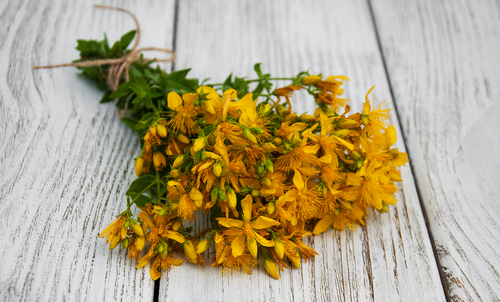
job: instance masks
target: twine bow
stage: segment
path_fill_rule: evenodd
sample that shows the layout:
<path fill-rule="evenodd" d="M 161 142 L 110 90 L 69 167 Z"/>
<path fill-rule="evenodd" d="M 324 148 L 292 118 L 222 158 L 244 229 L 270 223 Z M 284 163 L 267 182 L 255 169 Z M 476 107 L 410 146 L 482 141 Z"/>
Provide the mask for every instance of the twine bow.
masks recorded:
<path fill-rule="evenodd" d="M 39 66 L 34 66 L 33 69 L 43 69 L 63 67 L 71 66 L 76 67 L 85 67 L 105 65 L 109 65 L 107 84 L 114 92 L 118 87 L 123 74 L 125 75 L 125 81 L 129 81 L 129 70 L 132 63 L 140 61 L 140 54 L 144 51 L 154 50 L 169 53 L 173 56 L 166 59 L 151 59 L 143 58 L 144 61 L 148 62 L 153 60 L 156 62 L 172 62 L 175 58 L 175 52 L 167 48 L 147 47 L 137 49 L 140 39 L 140 32 L 141 34 L 139 23 L 134 14 L 123 8 L 99 5 L 94 5 L 94 7 L 121 11 L 130 15 L 136 24 L 137 32 L 136 40 L 132 48 L 128 54 L 118 59 L 110 59 L 79 62 L 53 65 Z M 116 106 L 117 113 L 120 118 L 124 117 L 128 109 L 128 102 L 126 102 L 123 112 Z M 119 99 L 115 99 L 115 104 L 117 103 Z"/>

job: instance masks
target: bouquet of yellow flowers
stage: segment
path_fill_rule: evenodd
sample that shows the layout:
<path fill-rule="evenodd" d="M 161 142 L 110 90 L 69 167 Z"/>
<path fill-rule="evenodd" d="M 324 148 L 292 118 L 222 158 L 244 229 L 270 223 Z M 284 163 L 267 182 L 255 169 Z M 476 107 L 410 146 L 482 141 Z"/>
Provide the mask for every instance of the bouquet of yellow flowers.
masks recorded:
<path fill-rule="evenodd" d="M 142 150 L 135 162 L 136 179 L 126 193 L 128 206 L 99 236 L 106 237 L 111 249 L 121 245 L 138 263 L 139 269 L 152 260 L 150 275 L 153 280 L 159 279 L 162 270 L 174 265 L 181 265 L 183 260 L 175 257 L 174 252 L 184 253 L 187 260 L 198 265 L 204 265 L 203 253 L 213 245 L 215 257 L 211 265 L 240 269 L 249 274 L 260 258 L 271 277 L 279 279 L 279 270 L 293 266 L 298 269 L 302 259 L 306 260 L 318 254 L 300 240 L 305 237 L 320 234 L 333 227 L 339 230 L 359 224 L 363 225 L 368 207 L 373 207 L 382 213 L 387 211 L 387 206 L 395 204 L 396 181 L 402 181 L 397 167 L 407 163 L 407 155 L 392 147 L 396 141 L 395 127 L 387 125 L 390 110 L 370 105 L 367 94 L 362 112 L 351 114 L 341 87 L 348 77 L 314 75 L 304 72 L 290 78 L 275 78 L 261 71 L 260 63 L 254 66 L 257 76 L 254 80 L 230 76 L 223 83 L 207 84 L 187 77 L 188 69 L 169 73 L 150 64 L 156 60 L 144 59 L 135 48 L 126 49 L 137 32 L 131 31 L 110 47 L 106 38 L 102 41 L 77 41 L 81 59 L 74 64 L 106 91 L 101 102 L 115 101 L 121 120 L 140 136 Z M 313 114 L 297 114 L 292 111 L 291 98 L 294 92 L 303 90 L 319 105 Z M 212 227 L 195 236 L 185 222 L 194 220 L 196 215 L 209 215 Z M 125 60 L 126 68 L 94 62 L 119 60 L 125 56 L 135 56 L 135 60 Z M 271 83 L 276 80 L 288 80 L 289 86 L 277 88 Z M 141 210 L 136 217 L 132 212 L 132 205 Z"/>

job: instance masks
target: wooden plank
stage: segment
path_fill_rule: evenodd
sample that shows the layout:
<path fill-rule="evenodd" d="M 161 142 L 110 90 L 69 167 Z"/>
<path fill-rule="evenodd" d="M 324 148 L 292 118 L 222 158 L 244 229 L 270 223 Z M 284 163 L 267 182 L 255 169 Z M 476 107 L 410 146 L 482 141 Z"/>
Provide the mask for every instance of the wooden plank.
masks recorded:
<path fill-rule="evenodd" d="M 107 32 L 110 42 L 116 40 L 124 33 L 135 28 L 132 18 L 123 13 L 93 8 L 88 1 L 33 1 L 2 1 L 0 25 L 0 144 L 0 237 L 2 244 L 0 248 L 0 300 L 5 301 L 78 301 L 153 300 L 154 286 L 147 270 L 136 270 L 136 262 L 128 260 L 126 253 L 116 250 L 111 252 L 103 239 L 96 238 L 100 231 L 124 209 L 124 193 L 135 176 L 132 161 L 139 151 L 138 138 L 117 118 L 113 104 L 98 104 L 102 94 L 94 84 L 80 76 L 75 68 L 33 71 L 31 66 L 69 62 L 77 58 L 76 39 L 102 39 L 103 32 Z M 105 5 L 120 6 L 135 12 L 143 28 L 141 46 L 172 47 L 173 33 L 174 1 L 151 1 L 147 2 L 121 1 L 103 1 Z"/>
<path fill-rule="evenodd" d="M 420 0 L 403 3 L 399 1 L 373 1 L 373 10 L 390 79 L 421 197 L 424 203 L 447 289 L 447 296 L 453 300 L 500 301 L 500 225 L 498 221 L 500 210 L 498 204 L 500 193 L 500 162 L 497 157 L 500 141 L 498 135 L 500 107 L 500 52 L 500 6 L 498 1 L 446 1 Z"/>
<path fill-rule="evenodd" d="M 290 76 L 307 69 L 326 74 L 345 74 L 352 79 L 345 88 L 355 110 L 359 110 L 368 89 L 376 83 L 376 99 L 392 101 L 368 5 L 365 1 L 326 1 L 219 1 L 215 2 L 197 1 L 180 1 L 176 37 L 177 59 L 175 69 L 193 67 L 192 75 L 200 78 L 211 77 L 213 82 L 221 82 L 230 72 L 242 76 L 252 76 L 253 63 L 262 62 L 263 71 L 269 71 L 275 76 Z M 410 167 L 404 167 L 402 171 L 404 181 L 400 186 L 402 191 L 397 194 L 398 204 L 385 215 L 370 213 L 366 227 L 338 232 L 332 231 L 305 241 L 320 253 L 315 260 L 302 264 L 300 270 L 285 270 L 277 281 L 269 277 L 261 264 L 250 277 L 240 271 L 231 271 L 223 275 L 219 268 L 200 267 L 187 263 L 180 267 L 174 267 L 161 276 L 160 301 L 194 301 L 198 299 L 214 301 L 248 301 L 271 300 L 298 301 L 379 301 L 402 300 L 409 301 L 444 300 L 443 290 L 417 196 Z M 294 108 L 300 112 L 313 111 L 313 101 L 298 97 L 294 102 Z M 207 221 L 197 220 L 195 227 L 200 230 L 206 227 Z M 394 110 L 391 122 L 400 130 Z M 404 142 L 400 140 L 397 147 L 404 150 Z"/>

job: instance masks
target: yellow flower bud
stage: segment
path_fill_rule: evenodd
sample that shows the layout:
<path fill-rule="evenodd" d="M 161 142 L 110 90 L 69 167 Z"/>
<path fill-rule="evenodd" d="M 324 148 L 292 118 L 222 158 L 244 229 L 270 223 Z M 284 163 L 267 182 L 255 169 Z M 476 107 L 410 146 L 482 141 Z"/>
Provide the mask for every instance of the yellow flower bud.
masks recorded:
<path fill-rule="evenodd" d="M 122 247 L 126 249 L 127 247 L 128 249 L 129 243 L 130 242 L 128 238 L 126 238 L 122 240 Z"/>
<path fill-rule="evenodd" d="M 180 171 L 177 169 L 173 169 L 171 172 L 171 176 L 174 178 L 178 178 L 180 175 Z"/>
<path fill-rule="evenodd" d="M 142 237 L 137 237 L 135 241 L 135 246 L 137 250 L 137 251 L 141 251 L 144 247 L 145 245 L 145 241 L 146 241 L 144 236 Z"/>
<path fill-rule="evenodd" d="M 284 253 L 284 246 L 282 242 L 283 241 L 277 240 L 275 238 L 274 243 L 274 250 L 277 255 L 280 259 L 283 259 Z"/>
<path fill-rule="evenodd" d="M 267 186 L 268 188 L 271 184 L 271 180 L 269 178 L 265 177 L 261 180 L 261 184 Z"/>
<path fill-rule="evenodd" d="M 184 252 L 188 261 L 197 264 L 198 260 L 196 250 L 193 244 L 190 240 L 186 240 L 183 245 Z"/>
<path fill-rule="evenodd" d="M 279 274 L 276 263 L 271 258 L 267 257 L 266 256 L 263 263 L 266 270 L 273 278 L 278 279 L 279 279 Z"/>
<path fill-rule="evenodd" d="M 300 117 L 300 120 L 304 122 L 314 122 L 316 121 L 316 117 L 311 115 L 306 114 L 302 114 Z"/>
<path fill-rule="evenodd" d="M 275 211 L 276 207 L 275 202 L 269 202 L 267 205 L 267 211 L 271 216 Z"/>
<path fill-rule="evenodd" d="M 204 101 L 202 105 L 203 108 L 207 113 L 214 114 L 216 113 L 214 109 L 213 104 L 209 101 Z"/>
<path fill-rule="evenodd" d="M 299 269 L 300 267 L 300 257 L 296 251 L 296 257 L 294 257 L 290 258 L 291 261 L 293 265 L 296 269 Z"/>
<path fill-rule="evenodd" d="M 166 158 L 164 154 L 160 152 L 156 152 L 153 156 L 153 161 L 155 168 L 157 171 L 161 171 L 166 165 Z"/>
<path fill-rule="evenodd" d="M 267 152 L 274 152 L 276 150 L 276 146 L 274 144 L 270 143 L 264 143 L 261 147 Z"/>
<path fill-rule="evenodd" d="M 334 135 L 340 137 L 344 137 L 351 133 L 353 131 L 349 129 L 340 129 L 342 130 L 338 130 L 334 132 Z"/>
<path fill-rule="evenodd" d="M 352 119 L 347 119 L 343 120 L 338 124 L 341 128 L 346 129 L 350 129 L 354 128 L 358 126 L 358 122 Z"/>
<path fill-rule="evenodd" d="M 181 227 L 182 226 L 182 222 L 178 220 L 174 222 L 172 226 L 172 230 L 177 232 Z"/>
<path fill-rule="evenodd" d="M 362 121 L 364 125 L 368 125 L 369 121 L 369 117 L 368 116 L 363 114 L 361 118 Z"/>
<path fill-rule="evenodd" d="M 228 200 L 228 204 L 231 209 L 235 209 L 236 207 L 237 202 L 237 198 L 235 193 L 233 189 L 232 188 L 228 188 L 226 192 L 226 195 Z"/>
<path fill-rule="evenodd" d="M 177 168 L 181 166 L 184 162 L 184 155 L 179 155 L 175 160 L 172 166 L 174 167 L 172 168 Z"/>
<path fill-rule="evenodd" d="M 287 109 L 283 106 L 282 105 L 278 105 L 276 108 L 277 113 L 280 115 L 284 114 L 285 113 Z"/>
<path fill-rule="evenodd" d="M 195 141 L 193 146 L 193 150 L 194 152 L 198 152 L 200 150 L 205 147 L 206 143 L 206 139 L 203 137 L 198 137 Z"/>
<path fill-rule="evenodd" d="M 209 246 L 211 241 L 207 238 L 202 240 L 198 243 L 198 244 L 196 248 L 196 253 L 199 254 L 200 254 L 207 250 Z"/>
<path fill-rule="evenodd" d="M 259 109 L 259 114 L 264 115 L 270 110 L 271 106 L 269 103 L 264 104 L 266 105 L 261 106 L 260 111 Z"/>
<path fill-rule="evenodd" d="M 133 221 L 130 226 L 133 232 L 138 236 L 143 237 L 144 235 L 143 229 L 142 228 L 138 222 Z"/>
<path fill-rule="evenodd" d="M 257 140 L 256 136 L 249 130 L 245 128 L 243 131 L 243 134 L 246 139 L 255 144 L 259 143 L 257 141 Z"/>
<path fill-rule="evenodd" d="M 111 242 L 109 247 L 111 251 L 112 250 L 120 243 L 120 236 L 118 235 L 114 235 L 111 241 Z"/>
<path fill-rule="evenodd" d="M 178 141 L 185 144 L 190 144 L 190 141 L 188 137 L 181 133 L 181 134 L 178 135 L 177 138 Z"/>
<path fill-rule="evenodd" d="M 356 151 L 352 151 L 352 157 L 356 160 L 360 159 L 361 157 L 361 155 Z"/>
<path fill-rule="evenodd" d="M 216 163 L 215 163 L 213 167 L 213 171 L 216 177 L 220 177 L 222 173 L 222 167 L 218 162 Z"/>
<path fill-rule="evenodd" d="M 142 157 L 138 157 L 136 160 L 135 167 L 136 176 L 139 177 L 142 173 L 144 163 L 144 159 Z"/>
<path fill-rule="evenodd" d="M 302 84 L 306 85 L 310 85 L 315 83 L 321 80 L 322 78 L 319 76 L 307 76 L 302 80 Z"/>
<path fill-rule="evenodd" d="M 296 113 L 293 113 L 286 115 L 284 119 L 285 122 L 289 121 L 293 122 L 294 121 L 298 118 L 298 115 Z"/>
<path fill-rule="evenodd" d="M 275 137 L 273 141 L 276 146 L 281 146 L 283 141 L 282 140 L 281 138 L 277 137 Z"/>
<path fill-rule="evenodd" d="M 249 251 L 252 256 L 252 257 L 257 258 L 258 250 L 258 246 L 256 240 L 253 238 L 248 238 L 247 241 L 247 247 Z"/>
<path fill-rule="evenodd" d="M 156 130 L 159 136 L 163 138 L 165 138 L 167 136 L 167 132 L 166 127 L 160 124 L 156 126 Z"/>
<path fill-rule="evenodd" d="M 260 195 L 260 191 L 256 189 L 253 189 L 251 193 L 251 195 L 255 198 L 259 197 Z"/>

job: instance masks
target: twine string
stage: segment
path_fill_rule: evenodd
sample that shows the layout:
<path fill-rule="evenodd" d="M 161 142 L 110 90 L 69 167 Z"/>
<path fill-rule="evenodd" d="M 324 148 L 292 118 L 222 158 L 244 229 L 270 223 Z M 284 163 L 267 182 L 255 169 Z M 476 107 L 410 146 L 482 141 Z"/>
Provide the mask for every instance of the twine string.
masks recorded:
<path fill-rule="evenodd" d="M 142 58 L 146 63 L 154 60 L 156 62 L 172 62 L 176 57 L 175 52 L 169 49 L 165 48 L 151 47 L 137 48 L 140 41 L 141 32 L 139 23 L 135 15 L 131 12 L 123 8 L 99 5 L 95 4 L 94 7 L 99 8 L 121 11 L 126 13 L 132 17 L 136 25 L 136 41 L 128 54 L 118 59 L 107 59 L 81 62 L 67 63 L 54 65 L 38 66 L 34 66 L 33 69 L 44 69 L 64 67 L 72 66 L 73 67 L 89 67 L 94 66 L 109 65 L 107 81 L 108 86 L 115 92 L 118 87 L 123 74 L 125 77 L 125 81 L 129 82 L 129 71 L 133 62 L 140 62 L 140 54 L 144 51 L 161 51 L 171 54 L 171 58 L 161 59 L 154 59 Z M 120 118 L 124 117 L 128 109 L 128 103 L 126 101 L 123 112 L 117 106 L 116 109 L 117 113 Z M 120 100 L 115 98 L 115 104 Z"/>

